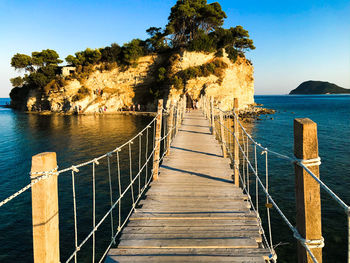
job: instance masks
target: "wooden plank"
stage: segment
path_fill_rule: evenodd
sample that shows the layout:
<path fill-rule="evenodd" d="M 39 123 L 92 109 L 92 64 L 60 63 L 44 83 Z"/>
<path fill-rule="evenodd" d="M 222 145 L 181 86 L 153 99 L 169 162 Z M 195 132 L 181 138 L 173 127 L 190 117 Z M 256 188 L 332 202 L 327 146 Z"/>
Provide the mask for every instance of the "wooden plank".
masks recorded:
<path fill-rule="evenodd" d="M 171 233 L 176 232 L 174 233 L 181 232 L 201 232 L 214 231 L 219 232 L 217 231 L 228 232 L 238 232 L 236 233 L 247 231 L 252 231 L 259 232 L 259 229 L 257 225 L 235 225 L 237 226 L 229 225 L 230 226 L 224 225 L 220 225 L 200 226 L 196 225 L 194 226 L 129 226 L 124 229 L 122 233 L 145 233 L 164 232 Z"/>
<path fill-rule="evenodd" d="M 235 237 L 233 238 L 227 238 L 223 239 L 219 238 L 211 238 L 189 239 L 183 238 L 167 239 L 169 238 L 151 240 L 149 239 L 125 240 L 120 240 L 118 248 L 166 248 L 258 248 L 257 242 L 254 239 L 245 237 Z"/>
<path fill-rule="evenodd" d="M 207 219 L 209 220 L 133 220 L 129 221 L 128 225 L 127 226 L 162 226 L 175 226 L 179 227 L 184 226 L 184 227 L 189 226 L 209 226 L 213 225 L 222 226 L 228 225 L 226 226 L 231 226 L 252 225 L 250 226 L 258 225 L 256 219 L 234 219 L 230 220 L 226 219 L 211 219 L 213 220 Z"/>
<path fill-rule="evenodd" d="M 264 257 L 260 256 L 255 256 L 257 257 L 246 255 L 233 258 L 230 256 L 220 256 L 220 258 L 217 256 L 176 256 L 172 255 L 166 256 L 161 256 L 157 255 L 153 256 L 118 256 L 110 256 L 106 261 L 106 263 L 111 263 L 136 262 L 179 262 L 183 263 L 188 262 L 219 262 L 217 261 L 224 262 L 243 262 L 247 263 L 251 262 L 258 263 L 265 263 Z"/>
<path fill-rule="evenodd" d="M 226 212 L 211 213 L 195 212 L 188 213 L 188 212 L 173 213 L 169 213 L 158 211 L 143 211 L 143 209 L 140 213 L 138 209 L 131 217 L 130 220 L 134 220 L 139 219 L 139 220 L 146 219 L 157 219 L 157 220 L 162 218 L 171 219 L 181 218 L 191 220 L 202 220 L 206 218 L 210 219 L 215 218 L 229 218 L 227 217 L 234 218 L 256 218 L 255 214 L 242 211 Z"/>
<path fill-rule="evenodd" d="M 256 231 L 252 232 L 243 232 L 235 233 L 231 232 L 231 234 L 226 232 L 207 231 L 203 232 L 198 232 L 190 233 L 192 232 L 169 233 L 141 233 L 123 234 L 120 238 L 120 240 L 130 240 L 153 239 L 165 239 L 163 238 L 172 239 L 178 238 L 187 239 L 193 239 L 214 238 L 220 238 L 225 239 L 243 237 L 248 237 L 253 239 L 257 242 L 261 242 L 262 238 L 260 234 Z"/>
<path fill-rule="evenodd" d="M 220 256 L 218 255 L 227 256 L 233 256 L 231 257 L 248 255 L 255 256 L 265 255 L 267 250 L 264 248 L 253 248 L 255 249 L 247 248 L 242 248 L 238 249 L 232 248 L 214 248 L 216 249 L 199 248 L 193 249 L 187 248 L 167 249 L 163 248 L 149 249 L 144 249 L 141 248 L 137 249 L 110 249 L 111 254 L 116 255 L 153 255 L 157 254 L 162 255 L 167 255 L 171 254 L 176 255 L 202 255 L 211 254 L 215 256 Z"/>

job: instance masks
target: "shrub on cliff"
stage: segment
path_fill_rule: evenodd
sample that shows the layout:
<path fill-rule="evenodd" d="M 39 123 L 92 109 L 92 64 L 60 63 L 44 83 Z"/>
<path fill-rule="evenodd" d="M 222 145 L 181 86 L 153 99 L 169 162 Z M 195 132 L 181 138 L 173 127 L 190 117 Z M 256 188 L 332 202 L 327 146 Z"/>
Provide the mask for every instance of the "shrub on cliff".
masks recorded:
<path fill-rule="evenodd" d="M 77 94 L 72 97 L 72 102 L 74 102 L 82 100 L 91 94 L 90 88 L 89 90 L 87 87 L 83 86 L 78 90 Z"/>

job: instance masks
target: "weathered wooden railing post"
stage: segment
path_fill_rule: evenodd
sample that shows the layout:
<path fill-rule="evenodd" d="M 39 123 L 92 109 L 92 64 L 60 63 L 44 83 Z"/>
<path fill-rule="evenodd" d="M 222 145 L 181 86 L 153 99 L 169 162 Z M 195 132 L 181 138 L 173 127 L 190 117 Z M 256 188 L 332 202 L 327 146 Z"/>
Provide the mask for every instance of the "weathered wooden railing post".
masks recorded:
<path fill-rule="evenodd" d="M 158 178 L 159 165 L 160 155 L 161 134 L 162 124 L 162 118 L 163 100 L 161 99 L 159 100 L 158 101 L 158 106 L 156 123 L 155 142 L 155 149 L 153 159 L 153 180 L 157 180 Z"/>
<path fill-rule="evenodd" d="M 233 138 L 234 162 L 234 182 L 236 186 L 239 186 L 239 142 L 240 141 L 236 141 L 235 137 L 239 140 L 239 133 L 238 120 L 233 115 L 234 125 L 234 134 Z M 238 117 L 238 99 L 236 98 L 234 98 L 234 108 L 233 110 L 237 117 Z"/>
<path fill-rule="evenodd" d="M 222 146 L 223 156 L 225 158 L 227 157 L 227 153 L 226 148 L 224 129 L 223 124 L 224 126 L 223 117 L 223 112 L 221 111 L 219 111 L 220 130 L 220 134 Z"/>
<path fill-rule="evenodd" d="M 32 196 L 32 214 L 33 236 L 33 245 L 34 263 L 56 263 L 60 262 L 59 247 L 59 222 L 57 172 L 57 167 L 56 152 L 43 152 L 32 157 L 31 176 L 32 181 L 44 175 L 41 173 L 51 171 L 53 174 L 49 177 L 40 181 L 32 186 L 31 192 Z"/>
<path fill-rule="evenodd" d="M 323 246 L 321 224 L 321 211 L 320 188 L 319 184 L 300 166 L 295 163 L 295 180 L 296 202 L 296 226 L 301 236 L 305 239 L 311 241 L 309 244 L 311 250 L 318 262 L 322 262 L 322 248 Z M 319 176 L 319 167 L 317 129 L 317 124 L 308 118 L 302 119 L 294 119 L 294 153 L 296 158 L 301 160 L 318 178 Z M 300 263 L 313 262 L 311 258 L 304 247 L 298 242 L 298 262 Z"/>
<path fill-rule="evenodd" d="M 179 100 L 176 105 L 177 105 L 176 116 L 176 135 L 178 132 L 181 120 L 179 119 L 181 119 L 181 115 L 180 110 L 181 112 L 181 105 Z"/>
<path fill-rule="evenodd" d="M 214 100 L 213 96 L 211 96 L 210 105 L 211 121 L 211 125 L 212 133 L 215 137 L 215 126 L 214 117 L 215 119 L 214 114 Z"/>
<path fill-rule="evenodd" d="M 211 117 L 210 112 L 210 98 L 207 98 L 207 120 L 208 118 L 210 122 L 210 115 Z"/>
<path fill-rule="evenodd" d="M 182 120 L 183 118 L 183 117 L 186 111 L 186 107 L 187 99 L 185 95 L 184 95 L 183 99 L 183 103 L 182 116 Z"/>
<path fill-rule="evenodd" d="M 168 121 L 168 125 L 167 125 L 169 130 L 169 134 L 167 138 L 167 145 L 166 149 L 167 149 L 166 155 L 169 155 L 170 151 L 170 147 L 172 138 L 173 130 L 172 132 L 173 126 L 173 120 L 174 110 L 174 106 L 171 104 L 169 112 Z"/>

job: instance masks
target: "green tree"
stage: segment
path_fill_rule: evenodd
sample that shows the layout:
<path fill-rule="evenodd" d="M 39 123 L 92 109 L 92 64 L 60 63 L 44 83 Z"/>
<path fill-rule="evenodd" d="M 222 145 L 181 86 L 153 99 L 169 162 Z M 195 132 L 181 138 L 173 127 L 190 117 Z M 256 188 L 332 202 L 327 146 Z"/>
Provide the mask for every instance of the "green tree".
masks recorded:
<path fill-rule="evenodd" d="M 222 10 L 220 4 L 216 2 L 208 5 L 206 0 L 178 0 L 175 5 L 171 9 L 171 11 L 166 28 L 166 35 L 172 35 L 173 45 L 176 47 L 185 45 L 192 40 L 196 38 L 201 30 L 207 33 L 223 25 L 226 14 Z"/>
<path fill-rule="evenodd" d="M 10 81 L 13 87 L 21 87 L 23 86 L 25 79 L 19 76 L 18 77 L 12 78 L 11 77 Z"/>
<path fill-rule="evenodd" d="M 32 63 L 32 57 L 24 54 L 20 54 L 18 53 L 14 55 L 11 60 L 11 66 L 18 70 L 19 68 L 19 70 L 23 69 L 30 72 L 33 72 L 34 70 Z"/>
<path fill-rule="evenodd" d="M 133 65 L 134 66 L 136 62 L 139 57 L 145 54 L 145 42 L 139 39 L 134 39 L 128 43 L 124 44 L 121 51 L 121 63 L 127 66 Z"/>
<path fill-rule="evenodd" d="M 101 53 L 99 49 L 93 49 L 87 48 L 83 53 L 83 55 L 85 59 L 85 64 L 95 64 L 99 62 L 101 58 Z"/>
<path fill-rule="evenodd" d="M 108 47 L 102 48 L 100 49 L 101 55 L 101 61 L 103 62 L 107 62 L 111 63 L 113 62 L 117 62 L 119 56 L 121 51 L 121 47 L 117 44 L 116 43 L 112 43 L 111 46 L 106 46 Z"/>
<path fill-rule="evenodd" d="M 53 65 L 57 65 L 63 62 L 63 61 L 59 59 L 59 55 L 58 54 L 55 50 L 47 49 L 45 50 L 40 51 L 42 52 L 32 52 L 32 61 L 33 65 L 40 67 L 44 67 L 53 64 Z"/>
<path fill-rule="evenodd" d="M 70 65 L 77 66 L 79 65 L 79 61 L 76 57 L 72 55 L 68 55 L 65 59 L 68 64 Z"/>
<path fill-rule="evenodd" d="M 152 52 L 156 52 L 163 51 L 168 47 L 165 35 L 164 31 L 163 33 L 161 27 L 151 27 L 146 30 L 146 32 L 149 34 L 150 38 L 146 40 L 148 47 L 148 49 Z"/>

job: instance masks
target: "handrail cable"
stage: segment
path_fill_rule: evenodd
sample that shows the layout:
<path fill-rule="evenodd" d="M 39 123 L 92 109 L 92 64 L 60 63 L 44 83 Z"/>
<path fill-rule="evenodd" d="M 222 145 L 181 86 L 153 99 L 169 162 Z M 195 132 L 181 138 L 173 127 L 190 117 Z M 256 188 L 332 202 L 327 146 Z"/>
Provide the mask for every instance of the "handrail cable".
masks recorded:
<path fill-rule="evenodd" d="M 87 161 L 66 168 L 58 171 L 58 167 L 49 171 L 30 173 L 32 179 L 30 183 L 15 193 L 0 202 L 1 207 L 32 187 L 35 184 L 54 175 L 59 175 L 69 171 L 71 172 L 72 186 L 73 209 L 74 225 L 74 245 L 75 249 L 66 261 L 69 262 L 74 258 L 74 262 L 77 263 L 77 254 L 88 240 L 92 237 L 92 262 L 95 262 L 95 233 L 108 216 L 110 216 L 111 224 L 111 240 L 107 248 L 98 262 L 102 262 L 111 246 L 115 243 L 115 239 L 121 231 L 136 208 L 136 205 L 151 182 L 153 178 L 153 169 L 150 175 L 148 173 L 150 166 L 150 162 L 154 156 L 156 149 L 155 135 L 156 125 L 156 121 L 160 114 L 157 114 L 144 128 L 133 137 L 121 145 L 115 148 L 111 151 Z M 80 168 L 90 165 L 92 163 L 92 229 L 86 237 L 78 244 L 78 230 L 76 192 L 76 187 L 75 178 Z M 97 223 L 96 219 L 96 167 L 101 159 L 108 157 L 107 161 L 109 192 L 110 208 Z M 166 142 L 170 140 L 170 143 L 174 139 L 176 132 L 178 123 L 178 118 L 182 118 L 183 114 L 178 114 L 182 103 L 178 103 L 173 109 L 176 114 L 173 114 L 172 127 L 170 128 L 164 120 L 163 125 L 163 136 L 158 140 L 163 143 L 163 154 L 159 161 L 162 161 L 167 151 L 166 146 Z M 124 147 L 128 147 L 129 171 L 129 176 L 130 182 L 126 188 L 122 191 L 121 176 L 120 152 Z M 113 201 L 112 177 L 111 172 L 111 159 L 114 154 L 116 155 L 117 180 L 119 196 L 117 200 Z M 122 210 L 122 198 L 131 190 L 132 206 L 129 212 L 123 221 L 121 216 Z M 138 139 L 138 173 L 133 178 L 132 159 L 132 154 L 131 145 Z M 114 228 L 113 219 L 113 211 L 118 205 L 118 225 L 117 229 Z M 153 128 L 153 135 L 151 152 L 149 152 L 149 129 Z M 146 135 L 145 151 L 142 150 L 142 135 Z M 145 178 L 143 187 L 141 189 L 141 176 L 144 172 Z M 134 191 L 134 184 L 138 183 L 138 193 L 136 197 Z M 143 165 L 141 165 L 143 152 L 145 156 Z M 170 112 L 162 108 L 162 111 L 166 114 Z"/>
<path fill-rule="evenodd" d="M 294 226 L 290 222 L 281 210 L 277 205 L 268 191 L 268 153 L 269 153 L 281 159 L 287 160 L 302 167 L 334 200 L 344 209 L 349 219 L 350 211 L 350 207 L 340 198 L 320 179 L 311 171 L 309 170 L 308 166 L 320 164 L 320 158 L 316 158 L 309 160 L 303 160 L 291 157 L 278 153 L 267 148 L 256 142 L 252 137 L 245 129 L 239 120 L 237 114 L 233 111 L 224 111 L 216 107 L 216 109 L 224 113 L 225 115 L 232 114 L 237 121 L 242 131 L 242 139 L 244 147 L 242 147 L 235 133 L 228 128 L 218 120 L 216 120 L 228 133 L 233 135 L 235 140 L 238 145 L 244 160 L 252 171 L 256 178 L 256 205 L 258 208 L 258 183 L 261 187 L 266 195 L 267 201 L 270 201 L 285 222 L 292 231 L 294 238 L 296 238 L 307 251 L 314 262 L 318 262 L 310 249 L 311 248 L 324 247 L 324 242 L 323 238 L 320 240 L 307 240 L 302 237 Z M 265 155 L 266 182 L 265 187 L 258 175 L 256 151 L 257 147 L 261 150 L 261 153 Z M 244 134 L 254 145 L 254 152 L 255 170 L 250 161 L 244 138 Z M 272 246 L 272 239 L 270 221 L 270 216 L 268 204 L 267 205 L 267 212 L 269 228 L 270 246 Z M 243 180 L 241 177 L 241 181 L 250 201 L 252 201 Z M 228 152 L 232 160 L 233 160 L 232 152 Z M 226 148 L 229 150 L 225 142 L 222 141 Z M 253 210 L 255 210 L 254 206 L 252 204 Z M 242 168 L 245 168 L 243 164 Z M 218 135 L 218 128 L 217 133 Z"/>

